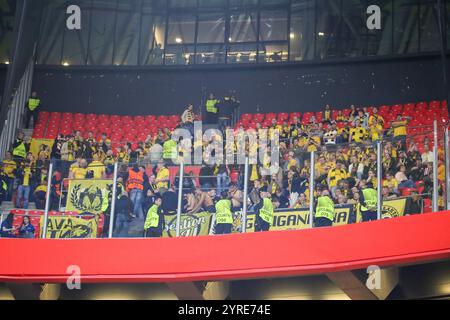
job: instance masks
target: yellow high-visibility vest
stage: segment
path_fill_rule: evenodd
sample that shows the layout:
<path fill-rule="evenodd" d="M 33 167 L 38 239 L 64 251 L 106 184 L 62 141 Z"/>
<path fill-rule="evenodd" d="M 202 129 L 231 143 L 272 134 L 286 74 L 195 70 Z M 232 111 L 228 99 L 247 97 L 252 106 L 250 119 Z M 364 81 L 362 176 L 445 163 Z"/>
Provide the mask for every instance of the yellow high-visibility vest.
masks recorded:
<path fill-rule="evenodd" d="M 27 154 L 25 144 L 24 142 L 21 142 L 18 146 L 13 149 L 13 156 L 19 157 L 21 158 L 25 158 Z"/>
<path fill-rule="evenodd" d="M 373 211 L 377 209 L 377 202 L 378 204 L 377 197 L 377 192 L 375 189 L 371 188 L 367 188 L 363 190 L 363 193 L 365 205 L 361 205 L 361 211 Z"/>
<path fill-rule="evenodd" d="M 30 111 L 34 111 L 40 104 L 40 99 L 36 98 L 30 98 L 28 102 L 28 107 Z"/>
<path fill-rule="evenodd" d="M 318 199 L 318 203 L 317 205 L 315 217 L 317 218 L 319 217 L 323 217 L 328 219 L 332 221 L 334 220 L 334 204 L 332 200 L 329 196 L 320 196 Z"/>
<path fill-rule="evenodd" d="M 216 212 L 216 224 L 232 224 L 233 222 L 231 208 L 231 200 L 227 200 L 223 199 L 217 202 L 215 206 Z"/>
<path fill-rule="evenodd" d="M 219 101 L 216 99 L 212 99 L 214 100 L 207 100 L 206 103 L 206 111 L 210 113 L 217 113 L 218 111 L 218 110 L 216 106 L 217 105 Z"/>
<path fill-rule="evenodd" d="M 263 209 L 262 207 L 259 211 L 259 217 L 270 225 L 272 225 L 273 221 L 274 212 L 273 205 L 271 200 L 267 198 L 264 198 L 263 201 Z"/>
<path fill-rule="evenodd" d="M 148 211 L 146 220 L 144 226 L 144 230 L 146 230 L 150 228 L 154 228 L 158 227 L 159 223 L 159 217 L 158 212 L 159 206 L 155 204 L 148 210 Z"/>

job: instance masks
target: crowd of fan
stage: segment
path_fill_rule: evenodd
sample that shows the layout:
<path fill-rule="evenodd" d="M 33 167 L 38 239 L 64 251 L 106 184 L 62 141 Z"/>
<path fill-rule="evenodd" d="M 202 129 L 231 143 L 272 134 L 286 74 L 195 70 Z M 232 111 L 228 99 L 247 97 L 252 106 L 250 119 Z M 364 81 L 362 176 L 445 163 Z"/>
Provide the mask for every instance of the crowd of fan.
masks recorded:
<path fill-rule="evenodd" d="M 261 202 L 261 193 L 269 193 L 275 206 L 279 208 L 296 208 L 309 206 L 310 152 L 314 151 L 317 155 L 314 170 L 316 190 L 328 189 L 335 204 L 350 204 L 357 207 L 361 189 L 370 183 L 377 188 L 377 168 L 376 141 L 383 141 L 382 162 L 383 171 L 382 194 L 384 199 L 394 199 L 402 196 L 402 190 L 409 189 L 413 196 L 408 199 L 405 214 L 420 213 L 423 199 L 432 196 L 432 164 L 434 160 L 430 140 L 424 139 L 424 152 L 420 153 L 413 138 L 407 138 L 407 127 L 409 119 L 399 115 L 386 131 L 383 117 L 374 108 L 372 112 L 352 106 L 352 111 L 347 118 L 340 110 L 335 120 L 331 119 L 331 108 L 326 105 L 321 123 L 312 118 L 306 126 L 295 117 L 292 122 L 277 123 L 275 119 L 269 130 L 269 137 L 277 129 L 280 134 L 280 170 L 270 176 L 261 175 L 261 170 L 266 164 L 251 165 L 249 173 L 249 211 Z M 59 198 L 65 196 L 61 191 L 62 178 L 85 179 L 112 178 L 115 161 L 121 163 L 119 174 L 119 198 L 127 198 L 122 207 L 129 212 L 129 218 L 142 217 L 157 199 L 163 196 L 163 204 L 169 212 L 175 210 L 178 175 L 171 186 L 168 167 L 171 163 L 172 151 L 177 142 L 172 140 L 170 130 L 158 130 L 156 137 L 149 136 L 145 141 L 136 143 L 129 142 L 114 150 L 107 135 L 103 134 L 98 142 L 91 131 L 85 138 L 79 131 L 67 136 L 59 135 L 51 148 L 42 144 L 36 158 L 30 151 L 29 141 L 25 141 L 22 132 L 18 135 L 11 152 L 7 152 L 1 166 L 1 176 L 2 183 L 1 200 L 15 200 L 15 207 L 27 209 L 31 199 L 39 210 L 44 207 L 47 189 L 48 165 L 52 160 L 55 171 L 51 178 L 51 208 L 59 211 Z M 205 211 L 211 211 L 223 192 L 228 192 L 234 211 L 242 208 L 243 201 L 244 171 L 242 165 L 228 165 L 218 163 L 214 165 L 203 165 L 198 178 L 191 172 L 185 172 L 183 183 L 183 209 L 189 214 Z M 143 172 L 143 189 L 136 192 L 128 186 L 130 171 Z M 439 149 L 438 175 L 440 182 L 440 195 L 442 195 L 445 176 L 443 152 Z M 190 128 L 195 118 L 192 105 L 183 113 L 181 127 Z M 26 157 L 17 157 L 14 150 L 19 146 L 26 149 Z M 255 126 L 257 131 L 263 129 L 259 123 Z M 258 149 L 257 144 L 249 147 Z"/>

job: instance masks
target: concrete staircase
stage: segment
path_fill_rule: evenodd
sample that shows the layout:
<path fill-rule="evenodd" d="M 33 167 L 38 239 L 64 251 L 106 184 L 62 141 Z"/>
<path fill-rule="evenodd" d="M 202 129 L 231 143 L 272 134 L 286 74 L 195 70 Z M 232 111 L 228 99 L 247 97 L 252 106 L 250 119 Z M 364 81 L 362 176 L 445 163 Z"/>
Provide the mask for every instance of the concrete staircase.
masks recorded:
<path fill-rule="evenodd" d="M 31 139 L 33 133 L 33 129 L 19 129 L 24 133 L 25 139 L 29 138 Z"/>

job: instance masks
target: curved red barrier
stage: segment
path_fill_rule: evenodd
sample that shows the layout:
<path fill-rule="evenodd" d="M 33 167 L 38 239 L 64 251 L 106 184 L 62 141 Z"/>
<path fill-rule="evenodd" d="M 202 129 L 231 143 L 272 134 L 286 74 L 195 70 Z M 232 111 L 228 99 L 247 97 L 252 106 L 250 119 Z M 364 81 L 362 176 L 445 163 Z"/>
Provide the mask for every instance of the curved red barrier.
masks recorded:
<path fill-rule="evenodd" d="M 0 239 L 3 257 L 0 266 L 0 281 L 47 282 L 65 282 L 68 276 L 66 272 L 68 266 L 75 265 L 80 266 L 82 282 L 161 282 L 203 280 L 236 279 L 314 274 L 364 268 L 373 264 L 383 266 L 415 263 L 450 258 L 450 212 L 429 214 L 321 229 L 189 238 L 151 239 L 143 239 L 29 240 Z"/>

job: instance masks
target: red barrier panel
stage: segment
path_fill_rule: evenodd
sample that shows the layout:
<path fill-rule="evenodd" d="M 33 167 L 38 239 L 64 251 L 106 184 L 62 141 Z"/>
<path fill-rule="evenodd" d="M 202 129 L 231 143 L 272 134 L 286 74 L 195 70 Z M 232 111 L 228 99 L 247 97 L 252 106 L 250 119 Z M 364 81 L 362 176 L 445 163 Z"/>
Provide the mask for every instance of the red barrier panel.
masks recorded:
<path fill-rule="evenodd" d="M 337 227 L 307 230 L 202 237 L 157 239 L 140 239 L 30 240 L 0 239 L 3 259 L 0 265 L 0 281 L 49 282 L 65 282 L 68 276 L 66 271 L 69 265 L 79 265 L 83 282 L 162 282 L 204 280 L 236 279 L 314 274 L 364 268 L 370 265 L 388 266 L 423 262 L 450 258 L 450 212 L 441 212 Z"/>

